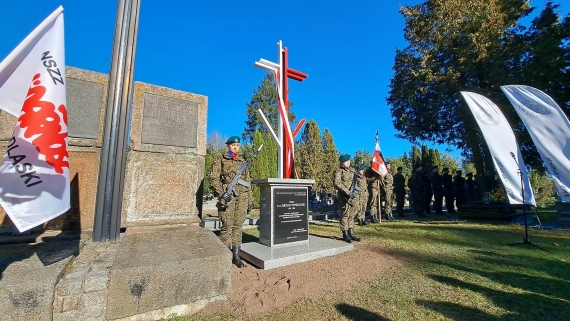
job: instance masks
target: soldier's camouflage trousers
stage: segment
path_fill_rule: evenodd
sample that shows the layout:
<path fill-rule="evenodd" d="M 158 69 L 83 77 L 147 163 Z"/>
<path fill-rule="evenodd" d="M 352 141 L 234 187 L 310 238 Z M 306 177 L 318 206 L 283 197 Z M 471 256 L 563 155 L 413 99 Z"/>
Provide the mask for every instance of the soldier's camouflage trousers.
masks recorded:
<path fill-rule="evenodd" d="M 368 196 L 366 193 L 365 195 L 361 195 L 356 198 L 355 200 L 357 205 L 355 211 L 356 209 L 356 218 L 360 220 L 364 220 L 368 201 Z"/>
<path fill-rule="evenodd" d="M 248 198 L 247 193 L 243 193 L 238 197 L 231 200 L 226 210 L 224 211 L 218 211 L 218 215 L 222 223 L 219 239 L 228 247 L 241 245 L 242 241 L 242 227 L 247 214 Z"/>
<path fill-rule="evenodd" d="M 393 192 L 389 191 L 391 192 L 386 192 L 386 196 L 385 211 L 386 214 L 392 214 L 392 209 L 394 198 Z"/>
<path fill-rule="evenodd" d="M 347 203 L 347 197 L 339 196 L 338 200 L 340 212 L 340 221 L 339 223 L 341 231 L 346 231 L 351 228 L 354 228 L 355 206 L 352 206 Z M 356 205 L 356 202 L 352 203 Z"/>

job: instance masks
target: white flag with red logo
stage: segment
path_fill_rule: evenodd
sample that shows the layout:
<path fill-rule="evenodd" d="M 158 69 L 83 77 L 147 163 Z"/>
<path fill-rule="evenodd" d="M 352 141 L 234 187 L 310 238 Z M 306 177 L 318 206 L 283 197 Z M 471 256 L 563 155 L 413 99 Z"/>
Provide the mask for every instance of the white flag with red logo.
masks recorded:
<path fill-rule="evenodd" d="M 18 117 L 17 123 L 0 166 L 0 203 L 20 232 L 28 230 L 62 214 L 70 208 L 70 191 L 69 168 L 67 144 L 68 136 L 67 122 L 63 8 L 59 7 L 30 34 L 0 65 L 0 108 Z"/>
<path fill-rule="evenodd" d="M 382 176 L 386 175 L 388 172 L 380 146 L 378 139 L 378 131 L 376 134 L 376 143 L 374 151 L 373 156 L 371 167 L 371 169 L 378 173 Z"/>

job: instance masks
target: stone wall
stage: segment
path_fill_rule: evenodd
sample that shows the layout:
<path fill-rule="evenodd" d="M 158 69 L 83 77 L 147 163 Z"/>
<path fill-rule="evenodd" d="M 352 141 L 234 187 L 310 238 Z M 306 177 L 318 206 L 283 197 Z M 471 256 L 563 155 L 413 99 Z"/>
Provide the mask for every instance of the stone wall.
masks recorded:
<path fill-rule="evenodd" d="M 206 145 L 207 97 L 162 87 L 135 82 L 130 129 L 130 144 L 127 158 L 121 227 L 198 223 L 200 216 Z M 100 73 L 67 67 L 67 91 L 71 196 L 71 209 L 66 213 L 33 230 L 40 231 L 45 229 L 58 230 L 92 230 L 94 221 L 98 176 L 108 85 L 108 76 Z M 17 118 L 5 112 L 0 112 L 0 150 L 5 151 Z M 12 224 L 4 211 L 0 207 L 0 233 L 11 233 Z"/>
<path fill-rule="evenodd" d="M 127 155 L 122 218 L 122 226 L 138 226 L 198 223 L 200 216 L 206 144 L 207 97 L 162 87 L 135 82 L 130 137 L 130 148 Z"/>

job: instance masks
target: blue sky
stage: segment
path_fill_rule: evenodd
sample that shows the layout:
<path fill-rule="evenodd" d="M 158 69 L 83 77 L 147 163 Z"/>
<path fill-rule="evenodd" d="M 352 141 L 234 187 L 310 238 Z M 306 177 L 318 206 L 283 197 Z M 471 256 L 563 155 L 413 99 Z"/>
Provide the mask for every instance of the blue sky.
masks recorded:
<path fill-rule="evenodd" d="M 280 39 L 289 50 L 289 66 L 310 75 L 302 84 L 291 79 L 289 99 L 295 103 L 293 110 L 299 118 L 315 119 L 322 132 L 326 127 L 332 132 L 338 151 L 352 153 L 358 150 L 373 150 L 375 132 L 379 131 L 382 150 L 385 156 L 399 157 L 412 146 L 409 142 L 396 138 L 386 98 L 396 49 L 408 46 L 403 37 L 404 20 L 398 10 L 400 5 L 412 5 L 422 2 L 417 0 L 370 0 L 350 2 L 334 0 L 324 1 L 290 0 L 286 2 L 217 0 L 213 1 L 175 1 L 141 0 L 141 6 L 134 80 L 208 96 L 208 134 L 215 130 L 225 136 L 240 135 L 245 127 L 245 106 L 264 75 L 264 71 L 253 66 L 254 61 L 262 58 L 277 62 L 276 44 Z M 105 73 L 109 72 L 117 1 L 37 0 L 5 1 L 2 5 L 3 18 L 0 33 L 0 60 L 5 57 L 44 19 L 61 4 L 65 10 L 66 65 Z M 446 146 L 427 145 L 460 158 L 459 151 L 445 152 Z M 545 0 L 532 0 L 531 5 L 543 8 Z M 558 1 L 562 6 L 562 14 L 567 13 L 569 8 L 565 1 Z"/>

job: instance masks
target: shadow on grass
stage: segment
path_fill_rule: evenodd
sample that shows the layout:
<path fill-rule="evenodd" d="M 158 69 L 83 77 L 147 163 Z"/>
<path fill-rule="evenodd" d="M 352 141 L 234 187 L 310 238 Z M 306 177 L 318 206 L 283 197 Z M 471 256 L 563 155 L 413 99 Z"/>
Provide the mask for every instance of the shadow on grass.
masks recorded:
<path fill-rule="evenodd" d="M 448 302 L 437 302 L 421 300 L 416 300 L 416 304 L 437 312 L 447 317 L 452 320 L 472 320 L 487 321 L 501 320 L 504 318 L 491 315 L 480 310 Z"/>
<path fill-rule="evenodd" d="M 337 310 L 350 320 L 360 320 L 367 321 L 365 320 L 376 321 L 386 321 L 391 320 L 377 314 L 361 308 L 354 306 L 346 304 L 338 304 L 336 306 Z"/>
<path fill-rule="evenodd" d="M 492 289 L 475 284 L 466 282 L 450 277 L 435 275 L 430 275 L 431 278 L 441 283 L 479 293 L 492 301 L 497 306 L 509 312 L 514 314 L 513 319 L 524 318 L 530 320 L 562 320 L 567 319 L 569 311 L 570 305 L 568 301 L 563 299 L 550 297 L 542 294 L 530 293 L 514 293 Z M 455 304 L 448 303 L 444 305 L 427 302 L 423 302 L 424 305 L 431 304 L 430 308 L 450 317 L 457 317 L 456 311 L 447 308 Z M 475 318 L 478 320 L 493 320 L 498 319 L 495 317 L 482 312 L 481 318 Z"/>

